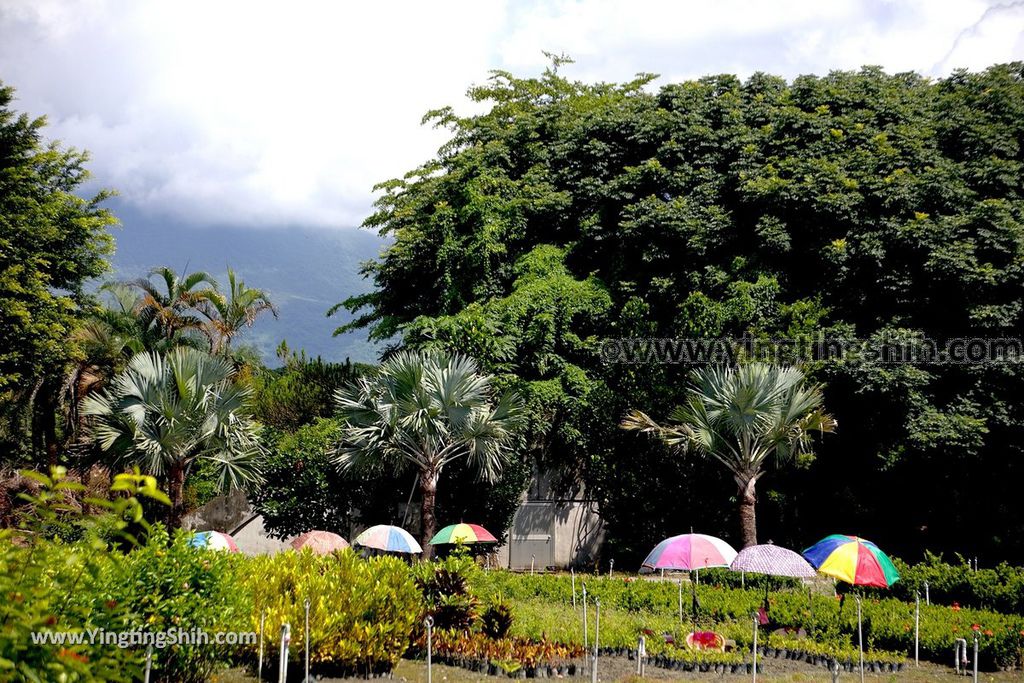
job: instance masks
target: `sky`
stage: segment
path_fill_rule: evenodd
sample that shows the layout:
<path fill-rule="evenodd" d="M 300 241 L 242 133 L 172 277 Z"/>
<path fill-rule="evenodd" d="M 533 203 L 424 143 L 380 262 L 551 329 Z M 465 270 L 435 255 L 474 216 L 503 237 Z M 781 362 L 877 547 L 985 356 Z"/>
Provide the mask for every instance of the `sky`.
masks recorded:
<path fill-rule="evenodd" d="M 353 228 L 372 211 L 374 183 L 401 175 L 431 157 L 444 140 L 443 132 L 419 125 L 425 111 L 449 104 L 461 112 L 473 111 L 463 94 L 471 84 L 483 82 L 492 68 L 533 76 L 546 66 L 544 51 L 567 54 L 576 61 L 562 72 L 580 80 L 624 81 L 640 71 L 661 74 L 656 85 L 718 73 L 768 72 L 788 77 L 870 65 L 940 77 L 957 68 L 976 69 L 1024 57 L 1024 2 L 965 0 L 793 0 L 614 1 L 608 0 L 393 2 L 214 0 L 0 0 L 0 81 L 17 89 L 17 109 L 49 118 L 47 135 L 91 152 L 95 183 L 115 189 L 133 210 L 194 225 Z"/>

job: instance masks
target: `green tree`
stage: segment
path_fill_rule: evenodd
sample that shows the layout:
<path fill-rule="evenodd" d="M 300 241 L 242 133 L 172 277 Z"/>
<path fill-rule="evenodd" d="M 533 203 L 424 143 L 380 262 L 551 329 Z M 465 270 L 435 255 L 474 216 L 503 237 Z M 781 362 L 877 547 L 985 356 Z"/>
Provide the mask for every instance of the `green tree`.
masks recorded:
<path fill-rule="evenodd" d="M 255 413 L 263 424 L 288 432 L 293 432 L 319 418 L 331 417 L 335 412 L 334 392 L 354 382 L 361 375 L 372 370 L 372 366 L 357 363 L 353 364 L 348 359 L 343 363 L 328 362 L 319 357 L 310 359 L 304 352 L 294 353 L 283 342 L 278 348 L 277 356 L 285 363 L 282 368 L 264 369 L 256 374 L 253 381 Z"/>
<path fill-rule="evenodd" d="M 228 267 L 228 293 L 208 297 L 198 303 L 201 311 L 208 319 L 205 329 L 210 339 L 212 353 L 223 353 L 229 350 L 231 342 L 243 328 L 252 326 L 260 314 L 270 311 L 276 319 L 278 312 L 266 292 L 260 289 L 247 287 L 244 281 L 237 279 L 234 270 Z"/>
<path fill-rule="evenodd" d="M 657 435 L 668 444 L 685 452 L 693 451 L 717 461 L 731 473 L 738 487 L 740 525 L 743 547 L 757 545 L 756 508 L 756 485 L 771 460 L 781 463 L 812 453 L 811 432 L 832 432 L 836 426 L 835 420 L 824 411 L 821 387 L 805 384 L 803 372 L 795 368 L 774 366 L 762 363 L 751 363 L 734 368 L 716 367 L 695 371 L 688 400 L 669 415 L 669 424 L 662 426 L 641 411 L 634 410 L 622 421 L 623 428 Z"/>
<path fill-rule="evenodd" d="M 651 535 L 673 533 L 672 520 L 690 510 L 691 497 L 720 484 L 714 469 L 698 466 L 702 482 L 689 481 L 690 470 L 666 469 L 676 480 L 658 482 L 659 501 L 649 500 L 648 477 L 627 471 L 631 461 L 662 468 L 669 454 L 656 442 L 643 446 L 616 428 L 627 409 L 680 404 L 689 365 L 604 359 L 599 350 L 616 338 L 749 337 L 762 340 L 820 335 L 844 340 L 1014 338 L 1024 326 L 1024 150 L 1024 64 L 1013 63 L 936 80 L 873 68 L 786 80 L 758 72 L 744 81 L 728 74 L 652 87 L 652 74 L 624 83 L 581 83 L 564 78 L 558 61 L 537 78 L 498 72 L 468 93 L 483 109 L 464 118 L 445 108 L 428 114 L 427 121 L 449 129 L 451 139 L 434 159 L 381 186 L 377 209 L 364 223 L 391 239 L 380 258 L 363 268 L 376 287 L 343 303 L 357 318 L 343 329 L 366 327 L 375 339 L 475 355 L 499 383 L 521 390 L 531 407 L 530 442 L 545 464 L 579 475 L 601 502 L 612 545 L 637 553 L 634 509 L 666 510 Z M 772 538 L 793 544 L 839 528 L 871 529 L 877 541 L 905 555 L 934 550 L 963 550 L 961 538 L 970 536 L 979 553 L 1024 559 L 1024 508 L 1013 504 L 1024 467 L 1024 408 L 1018 399 L 1024 373 L 1019 364 L 892 364 L 866 357 L 808 363 L 807 374 L 826 385 L 828 408 L 847 428 L 810 467 L 777 479 L 769 472 L 760 481 L 763 517 Z M 573 282 L 602 293 L 568 317 L 547 306 L 541 277 L 523 277 L 527 262 L 558 249 L 561 272 L 548 279 L 550 295 Z M 723 515 L 694 508 L 712 528 Z"/>
<path fill-rule="evenodd" d="M 362 467 L 400 470 L 411 468 L 417 473 L 421 504 L 422 543 L 426 558 L 431 556 L 429 541 L 436 531 L 435 504 L 439 479 L 447 464 L 467 460 L 484 480 L 493 481 L 499 476 L 510 455 L 508 447 L 523 413 L 519 396 L 510 391 L 493 400 L 490 376 L 479 372 L 476 362 L 463 356 L 405 351 L 386 360 L 375 373 L 360 378 L 355 385 L 336 393 L 338 407 L 345 424 L 337 451 L 337 461 L 342 468 Z"/>
<path fill-rule="evenodd" d="M 177 528 L 184 513 L 184 484 L 195 461 L 202 459 L 217 464 L 219 485 L 222 490 L 260 482 L 260 462 L 263 450 L 259 440 L 258 425 L 252 420 L 249 402 L 251 390 L 233 382 L 234 369 L 229 362 L 192 348 L 177 348 L 165 354 L 138 353 L 103 393 L 85 398 L 82 414 L 92 419 L 92 435 L 104 451 L 109 451 L 122 461 L 137 465 L 150 474 L 164 478 L 172 504 L 168 516 L 168 526 Z"/>
<path fill-rule="evenodd" d="M 135 313 L 146 326 L 153 326 L 165 340 L 171 341 L 181 334 L 191 330 L 203 330 L 203 325 L 198 313 L 201 307 L 212 305 L 222 297 L 217 290 L 217 283 L 209 274 L 201 271 L 180 274 L 165 265 L 151 269 L 147 278 L 140 278 L 129 283 L 139 291 L 140 297 L 136 305 Z"/>
<path fill-rule="evenodd" d="M 20 453 L 29 442 L 54 462 L 58 456 L 57 407 L 65 366 L 75 351 L 68 340 L 81 318 L 88 299 L 84 285 L 108 269 L 107 259 L 114 244 L 107 229 L 117 222 L 111 213 L 100 206 L 111 194 L 105 190 L 87 199 L 76 194 L 88 177 L 86 153 L 44 141 L 45 119 L 17 113 L 12 107 L 14 89 L 0 85 L 0 442 L 5 453 Z"/>

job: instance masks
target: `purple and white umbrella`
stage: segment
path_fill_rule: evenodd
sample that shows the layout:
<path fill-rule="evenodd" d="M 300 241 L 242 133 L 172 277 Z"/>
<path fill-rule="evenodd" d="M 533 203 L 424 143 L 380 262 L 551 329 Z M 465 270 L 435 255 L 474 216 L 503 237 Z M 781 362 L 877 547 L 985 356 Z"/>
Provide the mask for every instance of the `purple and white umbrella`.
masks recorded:
<path fill-rule="evenodd" d="M 814 568 L 799 554 L 794 551 L 779 546 L 768 544 L 749 546 L 740 551 L 730 565 L 730 570 L 777 576 L 799 578 L 813 578 L 816 574 Z"/>

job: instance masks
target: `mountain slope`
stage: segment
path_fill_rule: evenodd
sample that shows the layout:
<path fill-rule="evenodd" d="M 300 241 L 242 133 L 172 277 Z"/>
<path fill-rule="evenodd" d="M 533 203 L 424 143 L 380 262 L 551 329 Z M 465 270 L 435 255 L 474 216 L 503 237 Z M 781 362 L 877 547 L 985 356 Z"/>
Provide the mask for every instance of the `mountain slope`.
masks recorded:
<path fill-rule="evenodd" d="M 205 227 L 183 225 L 177 222 L 148 217 L 116 202 L 112 209 L 122 222 L 122 227 L 113 231 L 118 246 L 113 261 L 116 279 L 140 278 L 153 266 L 166 265 L 181 270 L 206 270 L 224 284 L 229 264 L 247 285 L 267 290 L 280 313 L 277 319 L 267 314 L 241 336 L 240 343 L 256 345 L 268 365 L 280 364 L 273 353 L 281 340 L 286 340 L 290 348 L 332 360 L 377 361 L 378 346 L 368 342 L 363 331 L 332 338 L 332 331 L 350 317 L 345 313 L 327 319 L 325 313 L 329 307 L 351 295 L 368 291 L 371 285 L 358 274 L 360 263 L 377 255 L 384 241 L 373 233 L 356 229 L 323 230 L 296 228 Z"/>

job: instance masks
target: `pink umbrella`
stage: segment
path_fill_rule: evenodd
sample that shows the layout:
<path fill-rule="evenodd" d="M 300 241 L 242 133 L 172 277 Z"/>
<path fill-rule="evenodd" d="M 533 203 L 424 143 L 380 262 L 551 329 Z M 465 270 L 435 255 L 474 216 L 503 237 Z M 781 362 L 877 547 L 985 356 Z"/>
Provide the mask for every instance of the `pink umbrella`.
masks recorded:
<path fill-rule="evenodd" d="M 350 547 L 349 543 L 341 536 L 331 532 L 319 530 L 313 530 L 302 534 L 291 541 L 290 546 L 296 550 L 308 549 L 317 554 L 325 555 L 340 550 Z"/>
<path fill-rule="evenodd" d="M 726 541 L 707 535 L 690 533 L 676 536 L 663 540 L 651 552 L 642 564 L 642 568 L 653 570 L 664 569 L 690 571 L 708 567 L 728 567 L 738 554 Z"/>

